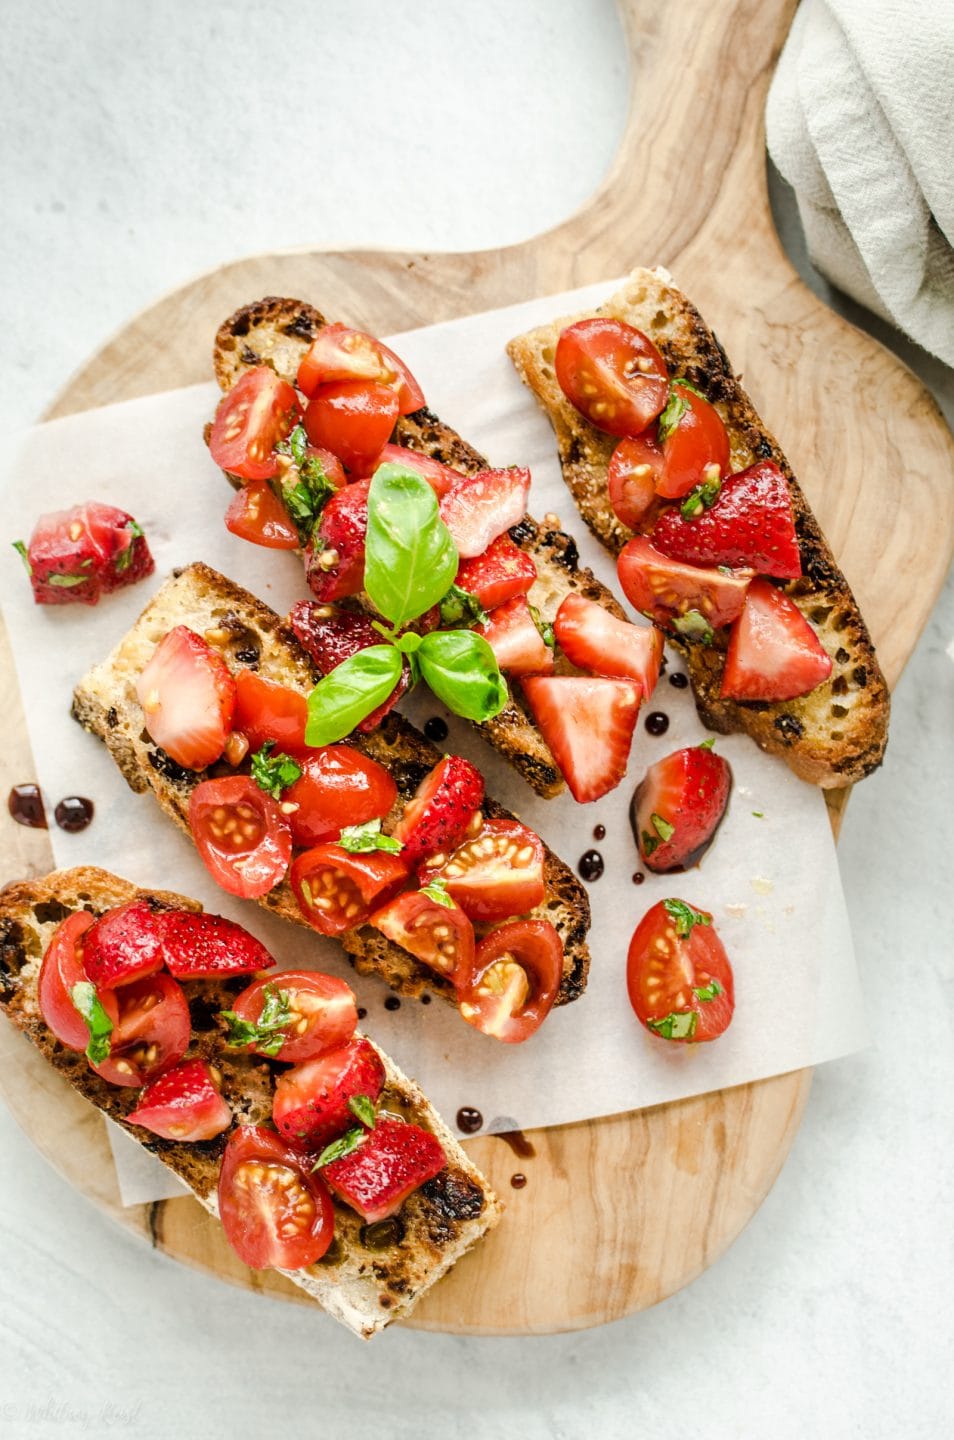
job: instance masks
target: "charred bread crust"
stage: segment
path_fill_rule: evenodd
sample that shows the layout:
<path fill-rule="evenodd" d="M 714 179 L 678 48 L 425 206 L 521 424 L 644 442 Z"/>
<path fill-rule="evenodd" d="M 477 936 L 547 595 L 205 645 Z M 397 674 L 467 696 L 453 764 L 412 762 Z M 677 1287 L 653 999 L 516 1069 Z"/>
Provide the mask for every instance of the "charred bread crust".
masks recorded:
<path fill-rule="evenodd" d="M 104 741 L 131 788 L 138 793 L 151 789 L 162 807 L 191 839 L 188 814 L 191 791 L 210 774 L 181 768 L 147 736 L 134 683 L 153 647 L 172 626 L 184 623 L 210 641 L 232 670 L 251 667 L 269 678 L 309 694 L 319 676 L 289 628 L 261 601 L 209 567 L 198 563 L 172 573 L 110 657 L 88 673 L 74 691 L 73 716 L 83 727 Z M 535 914 L 553 923 L 564 943 L 564 973 L 556 1004 L 577 999 L 585 987 L 589 964 L 586 936 L 591 915 L 585 888 L 568 867 L 545 846 L 546 896 Z M 355 732 L 347 742 L 386 766 L 398 784 L 398 800 L 384 823 L 391 829 L 422 779 L 441 758 L 441 752 L 402 716 L 392 713 L 376 731 L 366 735 Z M 455 1004 L 452 986 L 374 929 L 365 926 L 339 937 L 358 973 L 379 975 L 399 994 L 417 998 L 427 989 Z M 287 879 L 257 902 L 295 924 L 306 925 Z M 483 809 L 488 816 L 511 818 L 509 812 L 487 796 Z"/>
<path fill-rule="evenodd" d="M 805 697 L 785 702 L 736 702 L 719 696 L 727 640 L 723 633 L 710 648 L 672 635 L 666 636 L 684 654 L 700 716 L 708 727 L 721 733 L 747 732 L 764 751 L 781 756 L 801 779 L 825 787 L 838 787 L 869 775 L 881 762 L 887 740 L 890 698 L 870 637 L 851 590 L 775 437 L 767 430 L 734 373 L 722 346 L 694 307 L 663 272 L 638 269 L 597 313 L 614 316 L 643 330 L 660 349 L 673 376 L 687 378 L 716 406 L 729 432 L 732 470 L 741 470 L 763 458 L 775 461 L 790 486 L 803 576 L 780 585 L 812 623 L 833 663 L 831 678 Z M 507 350 L 521 378 L 537 397 L 555 430 L 565 481 L 588 527 L 614 556 L 634 534 L 618 521 L 608 501 L 606 476 L 615 441 L 590 425 L 562 395 L 552 365 L 560 331 L 582 315 L 561 318 L 511 341 Z"/>
<path fill-rule="evenodd" d="M 380 1105 L 434 1132 L 446 1152 L 448 1166 L 407 1200 L 399 1213 L 403 1237 L 382 1250 L 365 1243 L 365 1228 L 355 1212 L 334 1200 L 336 1239 L 324 1260 L 302 1272 L 283 1272 L 338 1319 L 365 1337 L 409 1312 L 418 1298 L 499 1219 L 500 1206 L 496 1196 L 415 1084 L 379 1050 L 387 1075 Z M 84 1056 L 63 1047 L 46 1027 L 38 1010 L 37 983 L 40 961 L 56 926 L 71 912 L 82 907 L 95 915 L 131 899 L 142 898 L 157 909 L 202 910 L 197 902 L 172 892 L 143 890 L 107 872 L 86 866 L 11 885 L 0 893 L 0 1007 L 72 1087 L 178 1175 L 208 1210 L 217 1214 L 216 1188 L 227 1135 L 192 1144 L 165 1140 L 126 1120 L 140 1092 L 107 1084 L 88 1067 Z M 224 980 L 184 982 L 194 1031 L 187 1057 L 210 1060 L 222 1074 L 222 1094 L 232 1108 L 236 1124 L 269 1124 L 276 1062 L 225 1050 L 216 1017 L 248 983 L 248 976 Z"/>

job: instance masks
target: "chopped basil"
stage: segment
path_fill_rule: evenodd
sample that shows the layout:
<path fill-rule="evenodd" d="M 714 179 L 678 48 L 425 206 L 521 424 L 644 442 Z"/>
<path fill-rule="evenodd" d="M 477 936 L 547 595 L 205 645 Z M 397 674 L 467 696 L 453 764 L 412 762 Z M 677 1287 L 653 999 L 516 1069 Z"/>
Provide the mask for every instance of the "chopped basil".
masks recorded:
<path fill-rule="evenodd" d="M 532 620 L 548 648 L 554 649 L 556 644 L 554 627 L 552 623 L 543 619 L 538 608 L 530 604 L 529 608 Z"/>
<path fill-rule="evenodd" d="M 307 453 L 307 435 L 300 424 L 294 428 L 286 439 L 278 443 L 275 448 L 279 453 L 291 458 L 294 468 L 289 470 L 281 485 L 281 497 L 296 528 L 303 546 L 308 543 L 329 498 L 336 492 L 336 488 L 329 479 L 319 458 Z"/>
<path fill-rule="evenodd" d="M 685 377 L 675 377 L 672 382 L 673 385 L 678 385 L 690 391 L 700 398 L 706 399 L 704 394 L 695 384 Z"/>
<path fill-rule="evenodd" d="M 647 831 L 643 829 L 642 836 L 642 847 L 644 856 L 647 858 L 651 857 L 655 850 L 658 849 L 661 842 L 657 836 L 652 835 Z"/>
<path fill-rule="evenodd" d="M 117 573 L 123 573 L 130 567 L 134 553 L 136 539 L 143 537 L 144 532 L 135 520 L 130 520 L 130 528 L 132 537 L 129 543 L 117 556 L 115 562 L 115 569 Z"/>
<path fill-rule="evenodd" d="M 659 417 L 657 435 L 658 444 L 662 445 L 670 437 L 689 408 L 688 403 L 671 385 L 668 402 Z"/>
<path fill-rule="evenodd" d="M 374 851 L 383 851 L 391 853 L 398 853 L 403 849 L 402 842 L 391 836 L 381 833 L 381 818 L 363 824 L 345 828 L 341 833 L 337 843 L 349 853 L 362 853 Z"/>
<path fill-rule="evenodd" d="M 695 925 L 709 926 L 713 923 L 711 916 L 697 910 L 686 902 L 673 898 L 666 898 L 662 903 L 664 908 L 675 923 L 676 933 L 679 938 L 687 938 Z"/>
<path fill-rule="evenodd" d="M 716 473 L 710 478 L 704 480 L 690 491 L 683 501 L 680 507 L 680 513 L 684 519 L 690 520 L 695 518 L 713 505 L 718 497 L 721 490 L 721 477 Z"/>
<path fill-rule="evenodd" d="M 698 748 L 705 750 L 713 750 L 715 743 L 715 737 L 710 737 L 699 744 Z"/>
<path fill-rule="evenodd" d="M 448 895 L 446 881 L 438 877 L 421 887 L 420 893 L 426 896 L 434 902 L 444 907 L 451 908 L 455 907 L 455 901 Z"/>
<path fill-rule="evenodd" d="M 90 579 L 90 574 L 51 574 L 46 577 L 46 583 L 55 587 L 68 588 L 83 584 Z M 85 565 L 91 565 L 92 561 L 82 563 Z"/>
<path fill-rule="evenodd" d="M 289 991 L 277 989 L 272 983 L 264 987 L 262 1009 L 257 1023 L 240 1018 L 234 1010 L 219 1011 L 219 1018 L 227 1022 L 226 1042 L 227 1047 L 244 1049 L 253 1046 L 260 1052 L 273 1058 L 278 1056 L 286 1038 L 285 1029 L 292 1019 Z"/>
<path fill-rule="evenodd" d="M 698 1023 L 698 1014 L 694 1010 L 684 1012 L 672 1012 L 666 1016 L 659 1019 L 650 1019 L 646 1022 L 649 1029 L 666 1040 L 691 1039 L 695 1033 Z"/>
<path fill-rule="evenodd" d="M 251 775 L 256 784 L 274 799 L 279 800 L 283 791 L 302 777 L 302 769 L 292 757 L 284 753 L 272 754 L 275 742 L 268 740 L 252 758 L 251 765 Z"/>
<path fill-rule="evenodd" d="M 359 1125 L 349 1130 L 342 1136 L 330 1144 L 321 1152 L 312 1168 L 313 1172 L 351 1153 L 364 1142 L 366 1135 L 365 1129 Z"/>
<path fill-rule="evenodd" d="M 713 631 L 707 620 L 698 610 L 693 609 L 680 616 L 676 616 L 672 623 L 677 632 L 684 638 L 691 640 L 697 640 L 705 646 L 711 645 L 714 637 Z"/>
<path fill-rule="evenodd" d="M 85 1052 L 89 1060 L 95 1064 L 101 1063 L 109 1056 L 113 1024 L 100 1000 L 92 983 L 88 981 L 80 981 L 73 985 L 69 992 L 72 1003 L 86 1024 L 89 1035 L 89 1041 Z"/>
<path fill-rule="evenodd" d="M 348 1108 L 357 1119 L 368 1129 L 374 1129 L 376 1120 L 374 1101 L 368 1095 L 360 1094 L 349 1097 Z"/>
<path fill-rule="evenodd" d="M 709 984 L 703 987 L 693 987 L 693 994 L 700 1001 L 705 1003 L 710 1002 L 723 993 L 723 987 L 718 980 L 712 979 Z"/>
<path fill-rule="evenodd" d="M 751 811 L 753 818 L 764 818 L 764 812 L 760 811 Z"/>
<path fill-rule="evenodd" d="M 675 827 L 663 817 L 654 812 L 650 817 L 653 828 L 661 841 L 668 842 L 672 837 L 675 831 Z"/>
<path fill-rule="evenodd" d="M 458 586 L 455 581 L 440 602 L 440 614 L 442 623 L 449 626 L 468 626 L 484 623 L 489 618 L 477 595 Z"/>
<path fill-rule="evenodd" d="M 22 541 L 18 540 L 11 543 L 20 556 L 28 574 L 31 578 L 33 574 L 33 569 L 29 559 L 26 545 Z"/>

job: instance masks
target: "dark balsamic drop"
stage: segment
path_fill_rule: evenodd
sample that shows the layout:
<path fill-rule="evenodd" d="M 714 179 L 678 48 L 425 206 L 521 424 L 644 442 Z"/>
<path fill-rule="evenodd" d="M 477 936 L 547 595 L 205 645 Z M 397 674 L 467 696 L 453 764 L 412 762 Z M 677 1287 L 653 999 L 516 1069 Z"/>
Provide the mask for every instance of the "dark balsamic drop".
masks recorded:
<path fill-rule="evenodd" d="M 428 719 L 424 726 L 424 732 L 427 738 L 435 744 L 439 744 L 446 740 L 449 732 L 447 723 L 440 716 L 435 716 Z"/>
<path fill-rule="evenodd" d="M 464 1106 L 459 1109 L 456 1116 L 457 1128 L 466 1134 L 473 1134 L 480 1130 L 483 1124 L 483 1117 L 480 1111 L 472 1107 Z"/>
<path fill-rule="evenodd" d="M 598 841 L 602 841 L 605 837 L 606 833 L 606 827 L 602 824 L 598 824 L 594 827 L 593 834 L 593 838 Z"/>
<path fill-rule="evenodd" d="M 56 805 L 54 814 L 57 825 L 67 833 L 76 833 L 86 829 L 94 817 L 94 803 L 85 797 L 75 796 L 67 796 Z"/>
<path fill-rule="evenodd" d="M 431 1003 L 432 997 L 429 992 L 425 992 L 421 995 L 420 1000 L 423 1005 L 428 1005 Z"/>
<path fill-rule="evenodd" d="M 536 1153 L 535 1148 L 525 1135 L 522 1130 L 518 1129 L 507 1132 L 499 1132 L 497 1138 L 505 1142 L 518 1158 L 533 1158 Z"/>
<path fill-rule="evenodd" d="M 678 689 L 684 689 L 688 687 L 688 677 L 684 673 L 678 672 L 674 672 L 668 678 L 670 685 Z"/>
<path fill-rule="evenodd" d="M 644 883 L 645 877 L 643 872 L 638 871 L 633 873 L 632 879 L 633 883 L 637 885 Z"/>
<path fill-rule="evenodd" d="M 511 1177 L 510 1183 L 512 1188 L 517 1189 L 521 1189 L 525 1187 L 527 1183 L 527 1176 L 521 1172 L 516 1172 Z"/>
<path fill-rule="evenodd" d="M 604 871 L 604 861 L 601 853 L 593 848 L 584 853 L 578 864 L 579 873 L 585 882 L 593 882 L 599 879 Z"/>
<path fill-rule="evenodd" d="M 401 1005 L 400 997 L 392 995 L 385 999 L 384 1004 L 385 1009 L 391 1011 L 395 1011 L 399 1009 Z"/>
<path fill-rule="evenodd" d="M 359 1007 L 357 1010 L 357 1017 L 359 1021 L 365 1019 L 367 1015 L 367 1010 L 363 1007 Z"/>
<path fill-rule="evenodd" d="M 645 723 L 645 728 L 648 733 L 653 736 L 660 736 L 666 733 L 669 727 L 669 718 L 664 712 L 654 711 L 647 716 Z"/>
<path fill-rule="evenodd" d="M 16 823 L 32 828 L 48 828 L 41 792 L 36 784 L 30 783 L 12 786 L 8 796 L 8 811 Z"/>

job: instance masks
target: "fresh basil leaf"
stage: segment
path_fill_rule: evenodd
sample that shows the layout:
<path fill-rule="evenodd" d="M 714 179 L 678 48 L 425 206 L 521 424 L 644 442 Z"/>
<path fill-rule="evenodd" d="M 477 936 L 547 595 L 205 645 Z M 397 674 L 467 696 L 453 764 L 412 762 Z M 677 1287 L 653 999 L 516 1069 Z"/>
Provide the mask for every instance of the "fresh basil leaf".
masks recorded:
<path fill-rule="evenodd" d="M 311 747 L 327 745 L 342 739 L 352 731 L 358 723 L 387 700 L 401 676 L 403 665 L 402 656 L 393 645 L 383 644 L 368 647 L 347 658 L 320 681 L 308 697 L 308 716 L 305 734 L 306 744 Z"/>
<path fill-rule="evenodd" d="M 492 648 L 483 637 L 470 630 L 438 631 L 426 634 L 416 654 L 422 678 L 438 698 L 455 713 L 473 721 L 482 722 L 500 713 L 509 701 L 509 693 Z"/>
<path fill-rule="evenodd" d="M 348 1107 L 354 1116 L 368 1129 L 374 1129 L 376 1121 L 374 1101 L 367 1095 L 359 1094 L 350 1097 L 348 1101 Z"/>
<path fill-rule="evenodd" d="M 672 837 L 675 831 L 675 827 L 663 817 L 654 812 L 650 817 L 653 828 L 661 841 L 668 842 Z"/>
<path fill-rule="evenodd" d="M 28 551 L 24 542 L 19 540 L 12 542 L 13 548 L 17 551 L 21 558 L 29 576 L 33 576 L 33 568 L 28 556 Z"/>
<path fill-rule="evenodd" d="M 373 476 L 368 497 L 368 524 L 365 545 L 365 589 L 376 609 L 396 627 L 401 628 L 441 601 L 458 571 L 458 552 L 449 531 L 440 518 L 436 496 L 430 485 L 417 473 L 395 462 L 380 466 Z"/>
<path fill-rule="evenodd" d="M 675 629 L 680 635 L 689 640 L 697 640 L 705 646 L 711 645 L 714 637 L 713 631 L 708 621 L 698 610 L 693 609 L 688 611 L 683 615 L 674 617 L 672 622 Z"/>
<path fill-rule="evenodd" d="M 284 753 L 272 754 L 275 742 L 268 740 L 252 758 L 251 765 L 251 776 L 255 783 L 275 800 L 279 800 L 284 789 L 288 788 L 301 778 L 302 769 L 292 757 Z"/>
<path fill-rule="evenodd" d="M 709 984 L 703 987 L 693 987 L 692 993 L 700 1001 L 705 1003 L 710 1002 L 723 993 L 723 987 L 718 980 L 712 979 Z"/>
<path fill-rule="evenodd" d="M 662 903 L 666 911 L 675 924 L 676 931 L 678 938 L 687 938 L 695 925 L 710 926 L 712 922 L 712 917 L 695 909 L 686 902 L 673 898 L 666 898 Z"/>
<path fill-rule="evenodd" d="M 442 623 L 447 626 L 466 627 L 476 624 L 484 624 L 489 617 L 476 595 L 454 583 L 440 602 L 440 615 Z"/>
<path fill-rule="evenodd" d="M 364 1142 L 367 1133 L 363 1127 L 355 1126 L 338 1139 L 327 1146 L 320 1154 L 312 1168 L 315 1171 L 343 1157 L 352 1152 Z"/>
<path fill-rule="evenodd" d="M 435 878 L 426 885 L 421 887 L 419 893 L 426 896 L 434 902 L 448 908 L 454 908 L 455 902 L 448 893 L 446 881 L 440 878 Z"/>
<path fill-rule="evenodd" d="M 278 1056 L 286 1039 L 285 1028 L 292 1019 L 289 991 L 281 990 L 270 984 L 263 989 L 263 1006 L 257 1022 L 250 1022 L 240 1017 L 232 1010 L 219 1011 L 219 1017 L 225 1021 L 227 1028 L 225 1042 L 228 1047 L 245 1049 L 253 1044 L 259 1052 L 274 1058 Z"/>
<path fill-rule="evenodd" d="M 405 655 L 412 655 L 419 649 L 423 637 L 418 633 L 414 631 L 406 631 L 395 639 L 393 643 L 400 652 Z"/>
<path fill-rule="evenodd" d="M 528 605 L 530 615 L 546 646 L 551 649 L 555 648 L 556 643 L 554 625 L 548 621 L 544 620 L 539 610 L 534 605 Z"/>
<path fill-rule="evenodd" d="M 666 1039 L 691 1039 L 695 1033 L 698 1023 L 698 1014 L 694 1011 L 672 1012 L 666 1016 L 659 1019 L 647 1019 L 647 1025 L 653 1032 Z"/>
<path fill-rule="evenodd" d="M 398 854 L 403 848 L 402 842 L 391 836 L 381 833 L 381 819 L 374 819 L 363 824 L 345 828 L 341 833 L 337 844 L 350 853 L 362 853 L 374 851 L 381 851 Z"/>
<path fill-rule="evenodd" d="M 685 399 L 671 385 L 668 401 L 658 419 L 657 441 L 661 445 L 666 441 L 676 428 L 684 414 L 688 411 L 689 406 Z"/>
<path fill-rule="evenodd" d="M 89 1041 L 85 1052 L 89 1060 L 94 1063 L 102 1063 L 109 1055 L 113 1025 L 91 982 L 81 981 L 73 985 L 69 992 L 72 1003 L 86 1024 L 89 1035 Z"/>

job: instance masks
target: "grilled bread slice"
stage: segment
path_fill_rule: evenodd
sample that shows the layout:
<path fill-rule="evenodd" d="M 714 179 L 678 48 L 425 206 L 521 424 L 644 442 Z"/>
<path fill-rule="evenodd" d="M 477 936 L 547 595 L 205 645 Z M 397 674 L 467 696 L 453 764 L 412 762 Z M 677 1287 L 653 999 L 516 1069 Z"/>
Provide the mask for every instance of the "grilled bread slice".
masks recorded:
<path fill-rule="evenodd" d="M 392 1243 L 383 1248 L 364 1246 L 362 1220 L 353 1210 L 335 1201 L 335 1239 L 322 1261 L 304 1270 L 283 1272 L 339 1321 L 364 1338 L 409 1313 L 418 1299 L 497 1222 L 502 1211 L 495 1195 L 414 1082 L 405 1077 L 382 1051 L 378 1051 L 387 1072 L 380 1103 L 434 1133 L 444 1148 L 448 1166 L 404 1201 Z M 14 884 L 0 892 L 0 1008 L 74 1088 L 172 1170 L 212 1214 L 217 1214 L 217 1184 L 227 1133 L 203 1143 L 169 1142 L 125 1120 L 140 1092 L 108 1084 L 90 1069 L 83 1055 L 62 1047 L 43 1022 L 38 1006 L 37 983 L 41 959 L 59 922 L 76 909 L 85 909 L 96 915 L 131 899 L 143 898 L 156 907 L 201 911 L 199 903 L 166 891 L 145 891 L 105 871 L 85 866 Z M 270 1119 L 275 1065 L 261 1058 L 224 1049 L 213 1015 L 230 1007 L 249 979 L 245 977 L 185 982 L 194 1028 L 188 1055 L 212 1061 L 223 1076 L 222 1091 L 238 1123 L 262 1124 Z"/>
<path fill-rule="evenodd" d="M 241 308 L 222 324 L 216 336 L 213 355 L 215 375 L 222 390 L 227 392 L 246 369 L 266 363 L 291 384 L 295 381 L 300 360 L 325 321 L 316 309 L 298 300 L 269 297 Z M 515 542 L 535 561 L 538 577 L 528 599 L 550 621 L 564 598 L 572 592 L 594 599 L 621 618 L 625 615 L 612 595 L 587 569 L 580 567 L 577 549 L 571 537 L 553 525 L 539 525 L 529 517 L 510 532 Z M 510 703 L 497 717 L 475 726 L 541 796 L 552 797 L 563 789 L 562 775 L 548 747 L 518 693 L 513 693 Z M 488 461 L 429 410 L 422 409 L 398 420 L 393 441 L 432 458 L 465 475 L 488 468 Z"/>
<path fill-rule="evenodd" d="M 160 589 L 136 623 L 106 661 L 93 668 L 74 690 L 73 714 L 84 727 L 104 740 L 131 788 L 139 793 L 151 789 L 164 810 L 191 837 L 188 814 L 191 791 L 209 774 L 181 768 L 147 736 L 135 683 L 158 641 L 174 626 L 185 625 L 213 644 L 231 669 L 254 668 L 263 676 L 308 695 L 318 678 L 311 662 L 279 617 L 253 596 L 202 563 L 176 572 Z M 556 1004 L 576 999 L 585 987 L 589 963 L 586 935 L 589 924 L 589 904 L 583 887 L 566 865 L 547 849 L 545 853 L 546 895 L 538 913 L 556 926 L 564 945 L 564 973 Z M 385 825 L 390 829 L 422 779 L 441 758 L 441 753 L 401 716 L 391 713 L 377 730 L 364 736 L 356 731 L 347 741 L 382 764 L 393 774 L 400 795 Z M 340 937 L 358 972 L 378 974 L 398 993 L 416 998 L 427 988 L 455 1004 L 453 985 L 368 925 Z M 306 925 L 287 879 L 259 900 L 263 906 L 298 924 Z M 488 796 L 483 807 L 487 817 L 510 818 L 509 813 Z"/>
<path fill-rule="evenodd" d="M 783 586 L 814 627 L 833 664 L 830 679 L 805 696 L 785 702 L 737 702 L 720 697 L 726 641 L 724 635 L 711 647 L 668 636 L 684 653 L 699 712 L 707 726 L 721 733 L 745 731 L 766 751 L 782 756 L 800 778 L 826 788 L 861 780 L 881 763 L 887 738 L 889 695 L 872 643 L 854 597 L 774 436 L 768 431 L 732 371 L 724 350 L 693 306 L 663 270 L 637 269 L 597 313 L 624 321 L 647 334 L 661 351 L 673 377 L 687 377 L 717 408 L 729 432 L 732 471 L 741 470 L 762 459 L 772 459 L 785 475 L 791 492 L 803 575 Z M 607 468 L 617 440 L 595 429 L 565 397 L 555 377 L 554 356 L 560 332 L 583 315 L 558 319 L 511 341 L 507 350 L 520 376 L 536 396 L 554 426 L 565 481 L 587 525 L 608 550 L 617 555 L 633 534 L 617 519 L 608 499 Z"/>

